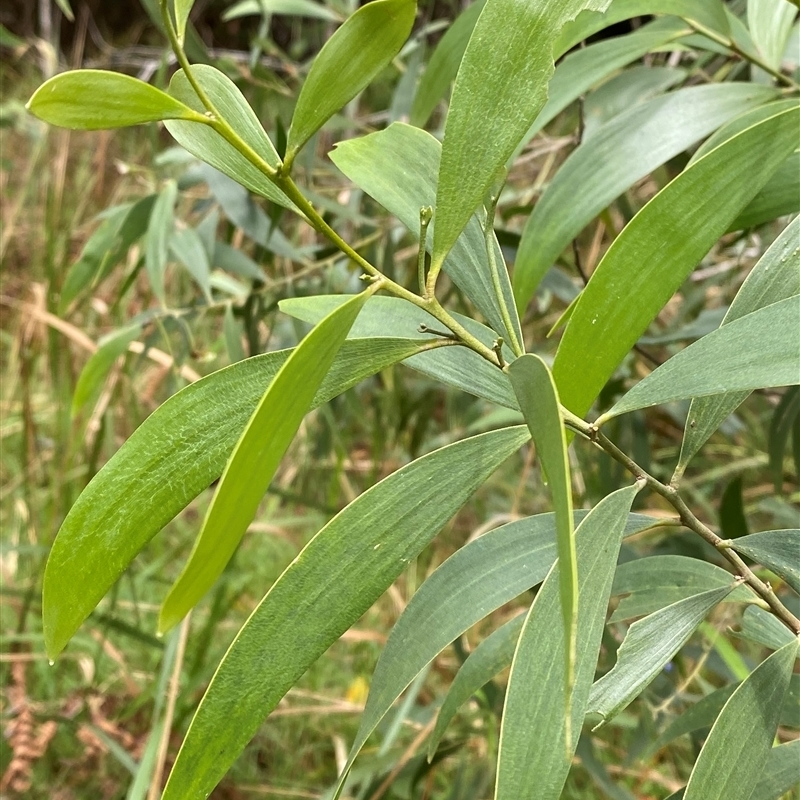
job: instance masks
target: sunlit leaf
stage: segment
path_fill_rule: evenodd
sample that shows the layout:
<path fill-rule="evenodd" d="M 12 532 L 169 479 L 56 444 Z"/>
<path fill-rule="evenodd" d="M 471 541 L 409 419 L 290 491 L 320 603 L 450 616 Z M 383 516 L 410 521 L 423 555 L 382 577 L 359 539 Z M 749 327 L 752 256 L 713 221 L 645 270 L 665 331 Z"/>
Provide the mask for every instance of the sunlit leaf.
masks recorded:
<path fill-rule="evenodd" d="M 101 70 L 76 70 L 59 74 L 44 82 L 36 91 L 27 104 L 28 111 L 46 122 L 66 128 L 89 130 L 118 128 L 162 120 L 192 120 L 194 124 L 208 122 L 204 117 L 177 99 L 145 82 L 121 73 Z"/>
<path fill-rule="evenodd" d="M 417 459 L 364 492 L 321 530 L 279 578 L 237 636 L 220 665 L 192 721 L 164 793 L 164 800 L 175 800 L 209 794 L 280 699 L 314 661 L 372 605 L 491 473 L 530 437 L 525 427 L 504 429 L 464 440 Z"/>
<path fill-rule="evenodd" d="M 416 14 L 416 0 L 372 0 L 349 17 L 317 54 L 298 98 L 288 135 L 286 161 L 290 164 L 297 153 L 314 133 L 335 113 L 367 86 L 380 71 L 390 63 L 408 37 Z"/>

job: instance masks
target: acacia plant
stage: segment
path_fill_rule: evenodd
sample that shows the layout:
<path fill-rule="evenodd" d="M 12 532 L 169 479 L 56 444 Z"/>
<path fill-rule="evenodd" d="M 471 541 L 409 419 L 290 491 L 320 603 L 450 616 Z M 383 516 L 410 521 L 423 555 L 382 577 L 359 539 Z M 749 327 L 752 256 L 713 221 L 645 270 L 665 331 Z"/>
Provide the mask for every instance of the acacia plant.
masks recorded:
<path fill-rule="evenodd" d="M 360 269 L 365 289 L 355 296 L 317 296 L 285 300 L 281 311 L 314 326 L 295 349 L 259 354 L 216 372 L 179 391 L 152 414 L 90 482 L 65 519 L 49 555 L 42 591 L 47 654 L 53 660 L 152 536 L 219 478 L 190 557 L 160 608 L 159 631 L 170 631 L 206 595 L 230 560 L 306 413 L 386 366 L 406 360 L 420 372 L 517 413 L 520 423 L 465 438 L 415 459 L 365 491 L 325 525 L 280 576 L 236 636 L 199 704 L 164 790 L 164 800 L 207 797 L 275 706 L 317 658 L 370 608 L 499 465 L 532 440 L 554 511 L 510 522 L 465 545 L 426 579 L 396 625 L 377 666 L 361 725 L 335 792 L 340 793 L 360 749 L 405 689 L 448 644 L 489 613 L 541 583 L 527 613 L 502 626 L 468 657 L 440 711 L 429 745 L 430 758 L 459 706 L 504 667 L 511 665 L 500 730 L 495 798 L 559 798 L 580 737 L 609 722 L 648 688 L 716 606 L 733 600 L 745 606 L 743 632 L 774 651 L 742 680 L 719 689 L 685 730 L 713 723 L 682 796 L 694 800 L 777 797 L 800 778 L 800 741 L 774 745 L 798 652 L 800 626 L 791 592 L 800 592 L 800 530 L 771 530 L 726 540 L 702 521 L 681 495 L 680 479 L 693 456 L 752 391 L 787 386 L 777 427 L 798 439 L 800 364 L 800 220 L 795 218 L 763 253 L 718 327 L 634 382 L 625 371 L 616 403 L 597 400 L 669 300 L 722 236 L 798 211 L 799 84 L 781 66 L 796 12 L 787 0 L 750 0 L 742 18 L 720 0 L 486 0 L 469 7 L 442 38 L 416 91 L 410 121 L 338 143 L 329 158 L 348 179 L 420 236 L 414 285 L 395 281 L 342 238 L 310 200 L 292 167 L 315 133 L 393 61 L 413 29 L 416 0 L 373 0 L 353 13 L 319 51 L 301 88 L 281 155 L 235 83 L 212 65 L 189 63 L 183 46 L 192 0 L 160 0 L 161 21 L 179 65 L 166 90 L 116 72 L 80 70 L 59 74 L 37 89 L 28 108 L 46 122 L 70 128 L 101 129 L 161 121 L 184 149 L 273 204 L 297 214 Z M 635 183 L 680 156 L 678 172 L 623 227 L 569 307 L 554 360 L 519 324 L 547 273 L 581 230 Z M 585 108 L 582 138 L 545 186 L 519 238 L 511 281 L 495 231 L 495 214 L 510 165 L 538 130 L 611 76 L 628 77 Z M 691 401 L 680 456 L 671 481 L 662 482 L 605 434 L 612 419 L 675 401 Z M 574 510 L 568 446 L 604 451 L 630 478 L 589 511 Z M 616 566 L 623 538 L 653 526 L 685 526 L 720 560 L 658 554 Z M 725 69 L 684 86 L 686 74 L 672 67 L 619 71 L 651 51 L 691 49 L 724 59 Z M 632 620 L 610 671 L 595 679 L 611 594 L 628 595 L 614 620 Z M 611 24 L 645 14 L 656 19 L 626 35 L 575 48 Z M 472 317 L 456 313 L 440 303 L 443 271 L 475 309 Z M 630 511 L 639 492 L 656 493 L 675 513 L 658 519 Z M 441 142 L 423 128 L 454 79 Z M 174 183 L 150 204 L 150 215 L 174 203 Z M 676 571 L 686 580 L 660 581 Z"/>

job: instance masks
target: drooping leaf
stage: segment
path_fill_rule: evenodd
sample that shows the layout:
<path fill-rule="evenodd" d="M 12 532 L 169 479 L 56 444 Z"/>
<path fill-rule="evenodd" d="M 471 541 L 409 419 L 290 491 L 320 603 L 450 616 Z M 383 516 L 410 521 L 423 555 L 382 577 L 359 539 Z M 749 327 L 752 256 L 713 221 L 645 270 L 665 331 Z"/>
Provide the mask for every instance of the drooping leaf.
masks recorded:
<path fill-rule="evenodd" d="M 98 348 L 87 361 L 79 376 L 72 399 L 72 416 L 77 415 L 98 389 L 116 360 L 127 351 L 128 345 L 138 337 L 141 331 L 141 325 L 134 325 L 116 331 L 99 344 Z"/>
<path fill-rule="evenodd" d="M 797 421 L 800 417 L 800 387 L 792 386 L 784 394 L 774 411 L 770 423 L 768 443 L 769 463 L 776 492 L 781 492 L 783 488 L 784 470 L 784 458 L 787 442 L 797 426 Z"/>
<path fill-rule="evenodd" d="M 598 418 L 599 424 L 623 413 L 676 400 L 787 385 L 800 382 L 800 324 L 800 295 L 796 295 L 739 318 L 709 334 L 675 355 L 637 384 L 608 411 Z"/>
<path fill-rule="evenodd" d="M 288 208 L 295 207 L 264 173 L 216 131 L 207 125 L 202 126 L 176 121 L 165 123 L 169 132 L 185 150 L 227 175 L 251 191 Z M 198 64 L 192 66 L 192 74 L 223 117 L 246 143 L 270 168 L 277 169 L 280 164 L 280 158 L 257 117 L 236 85 L 224 74 L 210 65 Z M 171 95 L 203 115 L 206 110 L 182 70 L 178 70 L 171 79 L 169 89 Z"/>
<path fill-rule="evenodd" d="M 796 145 L 796 133 L 800 120 L 800 104 L 743 131 L 706 155 L 674 179 L 639 212 L 612 244 L 587 284 L 572 315 L 556 355 L 553 370 L 563 405 L 582 417 L 626 354 L 687 276 L 725 230 L 731 220 L 768 179 L 771 174 Z M 602 348 L 592 345 L 602 341 Z M 769 140 L 769 148 L 761 146 Z M 681 229 L 681 237 L 673 234 Z"/>
<path fill-rule="evenodd" d="M 605 722 L 623 709 L 642 692 L 683 645 L 709 612 L 729 594 L 735 586 L 731 583 L 726 587 L 716 588 L 697 594 L 666 607 L 632 624 L 629 629 L 617 653 L 617 662 L 613 668 L 593 685 L 589 701 L 588 710 L 601 716 Z"/>
<path fill-rule="evenodd" d="M 416 0 L 373 0 L 353 13 L 325 44 L 317 55 L 299 95 L 288 135 L 286 161 L 290 165 L 297 153 L 314 133 L 335 113 L 367 86 L 372 80 L 397 54 L 410 33 L 416 13 Z"/>
<path fill-rule="evenodd" d="M 750 532 L 745 512 L 743 494 L 743 479 L 741 474 L 729 481 L 724 490 L 720 501 L 719 518 L 720 535 L 724 538 L 731 539 L 745 536 Z"/>
<path fill-rule="evenodd" d="M 769 755 L 779 722 L 780 713 L 798 652 L 798 641 L 793 641 L 774 653 L 761 664 L 739 685 L 725 705 L 716 720 L 695 764 L 684 795 L 685 800 L 749 800 L 758 782 L 765 763 Z"/>
<path fill-rule="evenodd" d="M 677 155 L 733 117 L 774 97 L 774 89 L 743 83 L 725 83 L 684 88 L 645 102 L 612 119 L 571 153 L 540 198 L 524 227 L 515 263 L 513 281 L 515 297 L 519 310 L 526 307 L 544 275 L 571 240 L 598 214 L 623 192 L 671 158 Z"/>
<path fill-rule="evenodd" d="M 485 480 L 513 452 L 529 439 L 527 429 L 516 427 L 483 434 L 446 447 L 418 459 L 367 490 L 326 525 L 279 578 L 237 636 L 220 665 L 194 717 L 164 792 L 164 800 L 180 800 L 209 793 L 280 699 L 314 661 L 367 610 Z"/>
<path fill-rule="evenodd" d="M 571 477 L 567 449 L 566 433 L 560 411 L 558 393 L 547 365 L 538 355 L 525 354 L 513 362 L 507 370 L 527 425 L 531 433 L 543 474 L 547 479 L 556 515 L 556 536 L 558 556 L 558 573 L 564 634 L 565 681 L 566 714 L 570 715 L 570 700 L 575 669 L 577 628 L 578 580 L 574 534 Z"/>
<path fill-rule="evenodd" d="M 487 0 L 463 56 L 455 82 L 444 134 L 435 209 L 437 223 L 435 231 L 431 270 L 439 269 L 461 233 L 546 101 L 548 83 L 554 71 L 553 45 L 564 24 L 584 9 L 604 10 L 609 0 L 531 0 L 521 3 L 516 0 Z"/>
<path fill-rule="evenodd" d="M 449 723 L 463 704 L 500 672 L 511 664 L 521 629 L 526 618 L 526 614 L 519 614 L 496 630 L 478 644 L 461 666 L 452 683 L 437 716 L 436 725 L 428 743 L 428 761 L 432 760 L 443 735 Z"/>
<path fill-rule="evenodd" d="M 506 374 L 472 351 L 462 347 L 448 347 L 421 353 L 408 359 L 406 365 L 447 384 L 512 409 L 519 408 Z M 421 323 L 435 329 L 442 327 L 440 323 L 424 311 L 400 298 L 378 296 L 369 299 L 350 332 L 349 338 L 367 338 L 386 335 L 429 340 L 431 335 L 418 330 Z M 347 295 L 318 295 L 304 298 L 288 298 L 279 302 L 280 309 L 289 315 L 314 325 L 333 309 L 347 300 Z M 467 317 L 454 312 L 455 319 L 487 346 L 491 348 L 495 335 L 491 330 Z M 506 359 L 511 360 L 513 355 L 505 346 L 502 351 Z"/>
<path fill-rule="evenodd" d="M 70 510 L 54 542 L 45 571 L 43 593 L 43 626 L 48 656 L 54 659 L 98 602 L 151 538 L 190 502 L 219 477 L 234 446 L 265 391 L 291 352 L 284 350 L 253 357 L 209 375 L 167 400 L 143 423 L 92 480 Z M 317 407 L 367 377 L 429 345 L 415 341 L 391 339 L 345 342 L 313 403 Z"/>
<path fill-rule="evenodd" d="M 419 235 L 419 212 L 421 207 L 435 204 L 441 149 L 439 142 L 430 134 L 403 123 L 393 123 L 386 130 L 356 139 L 340 142 L 330 154 L 331 159 L 346 176 L 383 206 L 415 234 Z M 486 318 L 490 326 L 508 342 L 522 340 L 520 325 L 514 309 L 510 281 L 505 270 L 499 270 L 503 295 L 512 315 L 513 332 L 506 331 L 500 307 L 494 293 L 486 249 L 483 227 L 484 214 L 474 214 L 443 264 L 445 272 Z M 435 217 L 428 229 L 428 248 L 433 241 L 437 221 Z M 503 265 L 502 250 L 495 241 L 494 246 L 496 262 Z"/>
<path fill-rule="evenodd" d="M 545 513 L 508 523 L 470 542 L 443 563 L 421 586 L 392 630 L 374 673 L 367 703 L 350 756 L 351 762 L 392 705 L 419 672 L 449 644 L 481 619 L 543 580 L 556 561 L 556 530 L 554 513 Z M 657 520 L 640 514 L 629 514 L 623 535 L 627 536 L 652 526 Z M 574 523 L 579 525 L 589 512 L 581 510 L 574 512 Z"/>
<path fill-rule="evenodd" d="M 208 302 L 212 302 L 210 282 L 210 266 L 208 254 L 197 231 L 192 228 L 185 228 L 174 233 L 169 241 L 169 248 L 173 256 L 184 265 L 196 282 Z"/>
<path fill-rule="evenodd" d="M 484 0 L 478 0 L 465 8 L 449 27 L 437 44 L 429 60 L 418 86 L 414 99 L 410 116 L 411 124 L 420 128 L 424 127 L 437 105 L 444 95 L 450 83 L 454 79 L 478 17 L 483 8 Z"/>
<path fill-rule="evenodd" d="M 525 621 L 514 657 L 505 701 L 499 747 L 495 797 L 499 800 L 523 799 L 556 800 L 560 797 L 578 741 L 595 672 L 610 591 L 626 517 L 641 485 L 637 484 L 613 493 L 602 500 L 576 530 L 578 570 L 581 580 L 577 626 L 578 659 L 573 690 L 569 695 L 555 665 L 562 659 L 567 647 L 565 631 L 559 623 L 560 587 L 555 566 L 537 594 Z"/>
<path fill-rule="evenodd" d="M 727 570 L 702 560 L 679 555 L 657 555 L 639 558 L 619 565 L 615 574 L 612 595 L 624 595 L 611 617 L 610 622 L 626 620 L 647 615 L 713 587 L 729 587 L 732 576 Z M 724 600 L 730 602 L 747 602 L 756 598 L 748 586 L 742 585 L 735 588 Z"/>
<path fill-rule="evenodd" d="M 800 529 L 787 529 L 761 532 L 738 538 L 731 544 L 732 548 L 775 572 L 775 574 L 783 579 L 800 595 Z"/>
<path fill-rule="evenodd" d="M 26 106 L 31 113 L 48 123 L 71 129 L 92 130 L 118 128 L 162 120 L 190 120 L 195 124 L 208 122 L 203 116 L 177 99 L 145 82 L 124 74 L 101 70 L 74 70 L 57 75 L 44 82 L 35 92 Z"/>
<path fill-rule="evenodd" d="M 764 254 L 750 273 L 734 299 L 723 320 L 722 325 L 744 316 L 758 309 L 800 293 L 800 246 L 797 241 L 800 236 L 800 217 L 796 217 Z M 725 419 L 748 395 L 743 392 L 693 399 L 690 407 L 676 476 L 681 476 L 690 460 Z"/>
<path fill-rule="evenodd" d="M 151 290 L 163 306 L 165 302 L 164 275 L 167 263 L 169 241 L 172 235 L 174 223 L 174 210 L 177 199 L 177 183 L 173 180 L 169 180 L 164 186 L 153 205 L 148 225 L 145 247 L 145 264 L 150 283 Z"/>

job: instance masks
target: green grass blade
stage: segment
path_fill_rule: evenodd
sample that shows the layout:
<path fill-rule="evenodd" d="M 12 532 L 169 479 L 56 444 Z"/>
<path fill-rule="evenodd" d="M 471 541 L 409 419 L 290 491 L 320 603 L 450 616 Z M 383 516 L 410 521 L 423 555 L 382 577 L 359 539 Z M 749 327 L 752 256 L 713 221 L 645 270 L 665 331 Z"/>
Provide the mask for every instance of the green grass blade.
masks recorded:
<path fill-rule="evenodd" d="M 159 617 L 159 632 L 167 631 L 181 620 L 212 586 L 224 569 L 253 518 L 274 475 L 359 312 L 370 295 L 368 290 L 353 297 L 322 320 L 302 341 L 279 370 L 254 412 L 230 456 L 188 561 L 163 603 Z"/>
<path fill-rule="evenodd" d="M 287 164 L 291 164 L 297 153 L 314 133 L 335 113 L 366 87 L 379 72 L 391 62 L 406 40 L 411 30 L 416 12 L 416 0 L 374 0 L 354 12 L 324 45 L 317 55 L 298 98 L 288 136 L 286 158 Z"/>
<path fill-rule="evenodd" d="M 560 583 L 555 566 L 540 589 L 527 616 L 515 653 L 507 690 L 500 737 L 495 800 L 556 800 L 560 797 L 578 741 L 598 657 L 612 581 L 626 520 L 632 503 L 642 485 L 636 484 L 613 493 L 602 500 L 581 523 L 576 533 L 578 562 L 581 576 L 577 638 L 580 656 L 577 662 L 574 687 L 569 698 L 557 666 L 568 649 L 560 619 Z"/>
<path fill-rule="evenodd" d="M 512 0 L 487 0 L 466 49 L 455 81 L 444 135 L 435 209 L 436 223 L 431 269 L 435 271 L 442 267 L 445 258 L 546 101 L 548 83 L 554 71 L 553 45 L 563 26 L 584 9 L 604 10 L 609 0 L 533 0 L 523 3 Z"/>
<path fill-rule="evenodd" d="M 612 244 L 590 279 L 572 315 L 556 355 L 553 369 L 562 403 L 574 413 L 583 416 L 619 364 L 666 303 L 739 212 L 756 193 L 796 145 L 800 113 L 800 104 L 749 128 L 707 154 L 672 181 L 639 212 Z"/>
<path fill-rule="evenodd" d="M 143 423 L 91 481 L 70 510 L 52 546 L 44 576 L 43 595 L 43 623 L 47 654 L 54 659 L 106 592 L 154 535 L 220 475 L 232 450 L 265 391 L 291 352 L 286 350 L 256 356 L 209 375 L 170 398 Z M 345 342 L 312 404 L 317 407 L 367 377 L 427 347 L 418 341 L 385 339 Z"/>
<path fill-rule="evenodd" d="M 193 719 L 166 788 L 163 800 L 183 800 L 188 797 L 207 796 L 285 693 L 326 649 L 349 628 L 377 599 L 499 465 L 530 438 L 526 428 L 519 426 L 477 436 L 441 449 L 416 460 L 366 491 L 328 523 L 311 541 L 277 581 L 238 634 L 219 667 Z"/>
<path fill-rule="evenodd" d="M 774 653 L 757 667 L 736 689 L 721 711 L 700 753 L 685 791 L 683 800 L 749 800 L 757 784 L 770 753 L 779 722 L 780 715 L 798 651 L 798 641 L 794 640 Z"/>

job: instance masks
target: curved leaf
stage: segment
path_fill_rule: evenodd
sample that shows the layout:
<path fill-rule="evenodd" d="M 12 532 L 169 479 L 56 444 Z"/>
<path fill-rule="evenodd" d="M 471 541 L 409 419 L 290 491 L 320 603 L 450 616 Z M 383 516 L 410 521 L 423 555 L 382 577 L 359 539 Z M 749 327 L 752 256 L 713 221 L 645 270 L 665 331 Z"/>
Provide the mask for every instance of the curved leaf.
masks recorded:
<path fill-rule="evenodd" d="M 754 198 L 729 226 L 728 231 L 734 231 L 753 228 L 781 217 L 800 212 L 800 151 L 796 151 L 788 157 Z"/>
<path fill-rule="evenodd" d="M 571 476 L 567 451 L 566 433 L 560 411 L 558 394 L 551 373 L 544 361 L 537 355 L 525 354 L 514 361 L 508 368 L 508 373 L 527 425 L 531 433 L 543 474 L 547 479 L 555 508 L 558 560 L 558 569 L 564 637 L 565 676 L 565 698 L 567 714 L 570 714 L 570 700 L 575 669 L 577 628 L 578 580 L 574 534 Z"/>
<path fill-rule="evenodd" d="M 781 62 L 797 12 L 796 7 L 786 0 L 748 0 L 747 9 L 747 19 L 749 32 L 758 51 L 768 65 L 774 68 L 780 68 Z"/>
<path fill-rule="evenodd" d="M 164 792 L 164 800 L 205 797 L 218 782 L 269 713 L 308 667 L 371 606 L 494 470 L 529 438 L 526 428 L 516 427 L 488 433 L 453 444 L 418 459 L 367 490 L 328 523 L 310 542 L 276 582 L 242 628 L 221 663 L 193 719 Z"/>
<path fill-rule="evenodd" d="M 800 119 L 800 104 L 743 131 L 689 167 L 652 199 L 625 228 L 606 253 L 577 302 L 556 355 L 553 369 L 562 403 L 574 413 L 583 416 L 623 358 L 694 267 L 726 229 L 731 220 L 758 190 L 796 145 L 796 134 Z"/>
<path fill-rule="evenodd" d="M 571 240 L 598 214 L 623 192 L 664 163 L 745 110 L 773 98 L 776 92 L 768 87 L 742 83 L 728 83 L 684 88 L 641 104 L 614 118 L 588 138 L 568 157 L 538 201 L 524 227 L 515 262 L 513 280 L 515 298 L 519 310 L 526 307 L 544 275 Z"/>
<path fill-rule="evenodd" d="M 555 800 L 560 797 L 579 738 L 599 652 L 613 576 L 626 519 L 635 496 L 643 485 L 638 483 L 608 495 L 586 517 L 576 532 L 578 570 L 581 580 L 577 626 L 578 659 L 573 690 L 568 693 L 554 665 L 561 661 L 567 648 L 564 628 L 558 624 L 560 585 L 553 570 L 538 592 L 525 621 L 513 660 L 505 701 L 500 738 L 495 796 L 496 800 L 520 800 L 524 798 Z"/>
<path fill-rule="evenodd" d="M 542 581 L 556 561 L 556 543 L 555 514 L 546 513 L 511 522 L 491 531 L 468 543 L 448 559 L 422 584 L 393 628 L 375 670 L 366 707 L 349 758 L 351 763 L 380 721 L 417 674 L 450 643 L 484 617 Z M 652 526 L 657 520 L 640 514 L 629 514 L 623 535 L 627 536 Z M 580 510 L 573 513 L 576 525 L 585 519 L 589 512 Z"/>
<path fill-rule="evenodd" d="M 29 111 L 43 121 L 66 128 L 88 130 L 119 128 L 150 122 L 165 120 L 192 120 L 194 124 L 209 122 L 204 117 L 177 99 L 145 82 L 124 74 L 101 70 L 74 70 L 57 75 L 42 83 L 25 106 Z"/>
<path fill-rule="evenodd" d="M 186 615 L 212 586 L 224 569 L 253 519 L 260 503 L 274 475 L 359 312 L 371 293 L 369 289 L 353 297 L 328 315 L 310 331 L 281 367 L 267 389 L 241 435 L 224 470 L 187 563 L 162 604 L 158 625 L 160 633 L 169 630 Z"/>
<path fill-rule="evenodd" d="M 798 651 L 798 641 L 795 640 L 774 653 L 761 664 L 740 684 L 722 709 L 698 757 L 684 794 L 684 800 L 749 800 L 757 784 L 772 747 L 772 743 L 777 730 L 781 711 Z"/>
<path fill-rule="evenodd" d="M 463 704 L 500 672 L 511 664 L 521 630 L 527 614 L 519 614 L 487 637 L 471 652 L 458 671 L 450 687 L 437 716 L 436 724 L 428 745 L 428 760 L 431 761 L 449 723 Z"/>
<path fill-rule="evenodd" d="M 370 83 L 373 79 L 397 54 L 410 33 L 416 13 L 416 0 L 373 0 L 353 13 L 326 43 L 317 55 L 298 98 L 288 136 L 286 158 L 287 164 L 291 164 L 296 154 L 316 131 L 333 115 Z"/>
<path fill-rule="evenodd" d="M 598 418 L 598 425 L 623 413 L 680 399 L 714 395 L 724 392 L 750 391 L 754 389 L 783 386 L 800 382 L 800 294 L 753 312 L 732 322 L 700 339 L 671 358 L 638 383 L 609 410 Z"/>
<path fill-rule="evenodd" d="M 455 81 L 444 135 L 435 210 L 436 224 L 431 270 L 442 267 L 445 258 L 546 101 L 548 83 L 554 71 L 553 45 L 563 25 L 584 9 L 603 10 L 610 0 L 487 0 L 466 49 Z"/>
<path fill-rule="evenodd" d="M 169 132 L 185 150 L 233 179 L 251 191 L 288 208 L 294 208 L 293 204 L 261 171 L 211 127 L 176 121 L 165 123 Z M 192 65 L 192 74 L 223 117 L 246 143 L 273 169 L 280 167 L 280 158 L 256 115 L 236 85 L 224 74 L 209 64 Z M 206 110 L 182 70 L 178 70 L 170 80 L 169 93 L 202 114 Z"/>
<path fill-rule="evenodd" d="M 745 280 L 722 321 L 722 326 L 763 307 L 800 293 L 800 217 L 796 217 L 767 250 Z M 724 420 L 748 395 L 744 392 L 733 393 L 693 399 L 687 417 L 688 423 L 684 434 L 679 462 L 675 474 L 679 478 L 683 473 L 687 464 Z"/>
<path fill-rule="evenodd" d="M 187 24 L 191 10 L 194 4 L 195 0 L 174 0 L 174 10 L 175 28 L 179 41 L 183 43 Z"/>
<path fill-rule="evenodd" d="M 393 123 L 386 130 L 356 139 L 340 142 L 330 154 L 330 158 L 346 176 L 383 206 L 415 234 L 419 234 L 419 213 L 421 206 L 435 205 L 441 150 L 441 144 L 430 134 L 403 123 Z M 520 326 L 513 304 L 513 295 L 506 269 L 499 270 L 503 295 L 512 315 L 513 332 L 506 331 L 501 310 L 494 293 L 483 228 L 484 215 L 475 214 L 459 237 L 444 264 L 445 272 L 487 319 L 491 327 L 507 341 L 523 341 Z M 434 239 L 436 217 L 428 227 L 428 247 Z M 503 264 L 502 252 L 495 240 L 494 245 L 496 262 Z"/>
<path fill-rule="evenodd" d="M 758 563 L 772 570 L 777 575 L 785 580 L 796 592 L 800 595 L 800 529 L 786 529 L 761 532 L 741 537 L 732 542 L 731 547 L 737 551 L 748 556 Z"/>
<path fill-rule="evenodd" d="M 149 540 L 220 475 L 231 452 L 260 399 L 291 351 L 286 350 L 259 355 L 218 371 L 183 389 L 154 411 L 95 476 L 71 508 L 53 544 L 45 570 L 43 592 L 43 628 L 48 657 L 54 659 L 95 606 Z M 365 378 L 429 345 L 410 340 L 385 339 L 345 342 L 313 403 L 317 407 Z"/>
<path fill-rule="evenodd" d="M 775 615 L 757 606 L 748 606 L 743 615 L 740 637 L 757 642 L 773 650 L 777 650 L 792 640 L 793 634 Z"/>
<path fill-rule="evenodd" d="M 589 711 L 600 715 L 605 722 L 622 710 L 640 694 L 685 643 L 710 611 L 723 600 L 735 588 L 733 582 L 726 587 L 716 588 L 694 595 L 664 608 L 632 624 L 629 629 L 617 653 L 617 661 L 614 667 L 593 685 L 588 707 Z"/>

